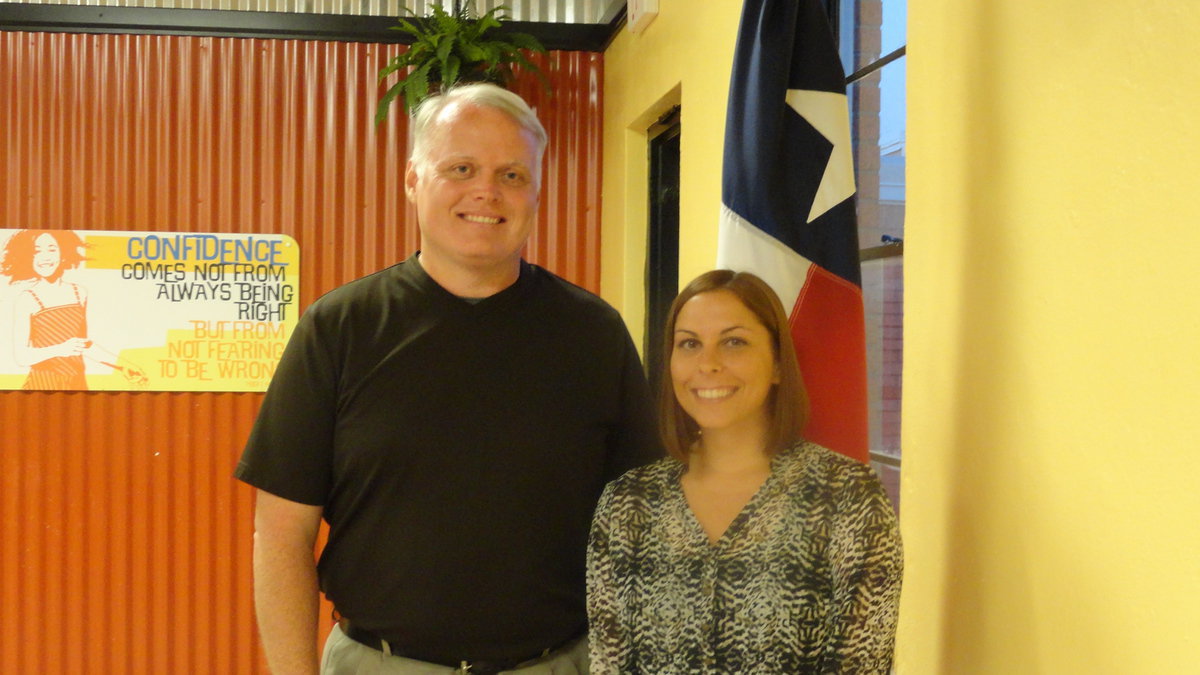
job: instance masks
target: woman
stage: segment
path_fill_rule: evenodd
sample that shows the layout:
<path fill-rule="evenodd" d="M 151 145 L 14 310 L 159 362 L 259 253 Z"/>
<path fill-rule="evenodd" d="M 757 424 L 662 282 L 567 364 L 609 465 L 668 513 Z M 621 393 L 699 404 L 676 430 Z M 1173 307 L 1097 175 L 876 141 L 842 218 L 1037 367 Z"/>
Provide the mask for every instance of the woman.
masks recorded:
<path fill-rule="evenodd" d="M 116 369 L 135 384 L 145 384 L 146 378 L 142 370 L 123 361 L 119 365 L 117 357 L 88 339 L 87 320 L 87 291 L 85 287 L 63 280 L 64 272 L 77 266 L 83 261 L 84 242 L 73 231 L 23 230 L 12 236 L 6 246 L 0 272 L 11 277 L 11 283 L 28 282 L 26 288 L 16 297 L 14 320 L 14 357 L 17 364 L 31 368 L 22 389 L 31 390 L 87 390 L 83 358 L 87 357 Z"/>
<path fill-rule="evenodd" d="M 867 466 L 802 439 L 807 401 L 781 302 L 770 288 L 753 274 L 716 270 L 698 277 L 679 294 L 671 308 L 666 333 L 670 367 L 660 393 L 661 427 L 670 458 L 630 472 L 608 485 L 597 507 L 588 550 L 590 645 L 593 673 L 886 673 L 890 669 L 903 559 L 895 515 L 877 479 Z"/>

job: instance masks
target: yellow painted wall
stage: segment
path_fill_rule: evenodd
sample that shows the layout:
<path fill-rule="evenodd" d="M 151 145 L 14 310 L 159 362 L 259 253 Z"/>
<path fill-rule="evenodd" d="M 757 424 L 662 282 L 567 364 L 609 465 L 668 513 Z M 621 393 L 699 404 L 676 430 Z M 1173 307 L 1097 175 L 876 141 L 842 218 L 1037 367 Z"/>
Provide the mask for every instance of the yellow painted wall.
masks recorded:
<path fill-rule="evenodd" d="M 604 182 L 602 228 L 602 295 L 622 312 L 639 347 L 644 323 L 644 277 L 647 206 L 647 128 L 673 104 L 682 104 L 680 227 L 680 276 L 683 284 L 715 265 L 717 228 L 720 205 L 720 176 L 727 94 L 741 3 L 734 0 L 659 0 L 659 14 L 643 32 L 635 34 L 624 28 L 605 54 L 604 111 Z"/>
<path fill-rule="evenodd" d="M 1200 662 L 1200 418 L 1200 172 L 1199 3 L 1180 0 L 1003 0 L 909 0 L 908 189 L 902 513 L 907 565 L 897 659 L 900 673 L 1192 673 Z M 645 231 L 645 139 L 639 133 L 671 102 L 682 101 L 681 278 L 686 281 L 714 263 L 726 90 L 741 2 L 660 0 L 660 15 L 641 36 L 623 33 L 606 52 L 603 292 L 640 332 Z"/>
<path fill-rule="evenodd" d="M 908 85 L 908 204 L 906 234 L 902 514 L 907 563 L 897 664 L 901 673 L 1194 673 L 1200 670 L 1200 272 L 1200 64 L 1200 3 L 1172 0 L 1096 2 L 1092 0 L 909 0 Z"/>

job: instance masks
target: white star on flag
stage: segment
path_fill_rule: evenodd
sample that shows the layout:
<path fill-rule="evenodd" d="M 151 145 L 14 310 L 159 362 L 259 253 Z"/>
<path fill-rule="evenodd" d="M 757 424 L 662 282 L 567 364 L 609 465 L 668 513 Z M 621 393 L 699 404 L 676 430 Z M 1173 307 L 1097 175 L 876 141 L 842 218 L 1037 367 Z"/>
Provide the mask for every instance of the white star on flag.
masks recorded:
<path fill-rule="evenodd" d="M 807 219 L 809 223 L 854 194 L 855 190 L 851 148 L 847 97 L 843 94 L 821 91 L 789 89 L 786 95 L 787 104 L 830 142 L 833 147 Z"/>

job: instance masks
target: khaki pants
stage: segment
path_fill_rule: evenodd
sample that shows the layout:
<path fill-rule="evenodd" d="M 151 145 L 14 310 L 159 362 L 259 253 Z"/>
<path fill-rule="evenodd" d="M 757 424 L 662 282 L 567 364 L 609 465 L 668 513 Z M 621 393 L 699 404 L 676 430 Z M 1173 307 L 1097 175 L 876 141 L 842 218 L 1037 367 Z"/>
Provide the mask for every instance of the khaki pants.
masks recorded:
<path fill-rule="evenodd" d="M 321 675 L 450 675 L 460 671 L 446 666 L 390 655 L 362 644 L 345 636 L 340 627 L 335 624 L 325 644 L 321 665 Z M 524 675 L 588 675 L 588 649 L 587 638 L 583 637 L 574 643 L 560 650 L 553 655 L 532 665 L 504 672 Z"/>

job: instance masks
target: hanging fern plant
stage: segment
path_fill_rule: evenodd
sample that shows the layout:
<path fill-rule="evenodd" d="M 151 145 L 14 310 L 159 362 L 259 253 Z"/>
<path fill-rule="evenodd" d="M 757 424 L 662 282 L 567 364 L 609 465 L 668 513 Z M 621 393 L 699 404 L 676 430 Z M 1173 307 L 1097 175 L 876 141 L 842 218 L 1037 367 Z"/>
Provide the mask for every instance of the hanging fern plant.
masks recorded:
<path fill-rule="evenodd" d="M 388 89 L 378 103 L 375 120 L 377 124 L 385 119 L 391 104 L 397 97 L 401 98 L 406 113 L 410 112 L 426 97 L 461 82 L 492 82 L 505 87 L 515 78 L 514 65 L 536 74 L 548 89 L 544 73 L 526 56 L 525 51 L 545 54 L 546 50 L 536 38 L 528 34 L 512 32 L 495 32 L 507 18 L 507 7 L 501 5 L 476 18 L 470 4 L 464 2 L 451 12 L 436 4 L 432 5 L 432 12 L 422 20 L 412 21 L 401 17 L 392 29 L 409 33 L 414 39 L 407 51 L 391 59 L 379 73 L 380 82 L 399 71 L 400 79 Z M 411 10 L 403 8 L 408 14 L 413 15 Z"/>

